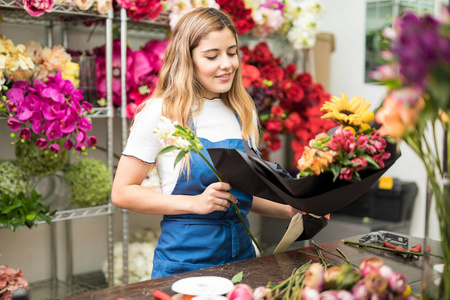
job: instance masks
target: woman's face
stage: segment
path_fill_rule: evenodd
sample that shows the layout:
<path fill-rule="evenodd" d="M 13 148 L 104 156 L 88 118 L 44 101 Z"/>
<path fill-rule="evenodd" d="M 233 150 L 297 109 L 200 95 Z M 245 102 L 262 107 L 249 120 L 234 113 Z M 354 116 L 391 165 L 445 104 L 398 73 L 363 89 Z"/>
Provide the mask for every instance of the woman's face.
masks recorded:
<path fill-rule="evenodd" d="M 239 60 L 237 54 L 237 45 L 233 33 L 227 28 L 220 31 L 213 31 L 206 35 L 200 42 L 197 47 L 193 49 L 193 58 L 194 68 L 197 78 L 206 91 L 204 97 L 209 98 L 219 97 L 221 93 L 228 92 L 231 88 L 234 77 L 239 64 Z"/>

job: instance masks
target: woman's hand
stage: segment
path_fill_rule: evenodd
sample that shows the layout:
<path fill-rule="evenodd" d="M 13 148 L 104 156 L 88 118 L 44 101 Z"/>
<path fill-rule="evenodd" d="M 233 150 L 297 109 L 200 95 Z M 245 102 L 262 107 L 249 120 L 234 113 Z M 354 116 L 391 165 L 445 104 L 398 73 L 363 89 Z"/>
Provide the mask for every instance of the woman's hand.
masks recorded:
<path fill-rule="evenodd" d="M 206 188 L 202 194 L 196 196 L 195 203 L 193 203 L 194 213 L 199 214 L 207 214 L 216 211 L 226 211 L 230 207 L 231 203 L 237 203 L 235 196 L 228 192 L 231 188 L 230 184 L 222 182 L 216 182 L 211 184 Z"/>

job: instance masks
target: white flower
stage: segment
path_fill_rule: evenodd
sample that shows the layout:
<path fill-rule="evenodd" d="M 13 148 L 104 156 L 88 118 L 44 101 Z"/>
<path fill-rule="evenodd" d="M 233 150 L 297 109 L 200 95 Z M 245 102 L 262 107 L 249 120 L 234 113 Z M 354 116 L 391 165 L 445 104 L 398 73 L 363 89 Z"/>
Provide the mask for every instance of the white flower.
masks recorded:
<path fill-rule="evenodd" d="M 157 138 L 158 138 L 163 141 L 166 140 L 175 140 L 174 134 L 176 130 L 175 125 L 177 125 L 177 121 L 173 122 L 169 119 L 163 116 L 161 116 L 160 121 L 157 126 L 157 128 L 153 131 Z"/>
<path fill-rule="evenodd" d="M 188 151 L 190 146 L 191 146 L 191 143 L 182 137 L 178 137 L 175 141 L 174 145 L 181 150 Z"/>

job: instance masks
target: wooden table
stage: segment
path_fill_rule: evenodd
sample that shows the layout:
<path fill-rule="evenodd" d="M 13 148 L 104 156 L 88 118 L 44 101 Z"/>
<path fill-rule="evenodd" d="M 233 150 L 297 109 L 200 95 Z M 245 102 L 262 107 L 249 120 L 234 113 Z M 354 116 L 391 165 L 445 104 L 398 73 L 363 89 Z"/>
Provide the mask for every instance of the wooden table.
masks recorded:
<path fill-rule="evenodd" d="M 241 271 L 245 274 L 241 283 L 247 283 L 253 288 L 260 286 L 266 286 L 269 281 L 273 284 L 278 283 L 289 277 L 294 269 L 311 260 L 318 261 L 316 258 L 298 253 L 298 250 L 291 250 L 281 253 L 268 255 L 242 261 L 203 269 L 184 273 L 136 283 L 124 285 L 67 297 L 60 299 L 71 300 L 91 299 L 112 300 L 117 300 L 117 298 L 125 298 L 129 300 L 148 299 L 154 299 L 152 295 L 154 289 L 158 289 L 170 295 L 176 294 L 171 289 L 171 285 L 176 281 L 183 278 L 195 276 L 219 276 L 231 279 L 235 275 Z M 404 258 L 394 253 L 376 249 L 359 247 L 345 244 L 341 241 L 335 241 L 327 243 L 321 244 L 323 248 L 336 253 L 336 247 L 344 252 L 352 263 L 358 265 L 364 257 L 371 256 L 378 256 L 382 258 L 386 264 L 393 268 L 394 272 L 399 272 L 405 274 L 414 293 L 419 293 L 421 276 L 422 258 Z M 409 237 L 409 247 L 413 247 L 419 243 L 423 243 L 423 239 L 419 238 Z M 345 262 L 337 257 L 327 253 L 323 252 L 325 257 L 340 264 Z M 315 254 L 314 247 L 311 246 L 301 249 Z M 354 241 L 358 241 L 360 236 L 356 236 L 347 239 Z M 434 248 L 438 251 L 438 247 Z"/>

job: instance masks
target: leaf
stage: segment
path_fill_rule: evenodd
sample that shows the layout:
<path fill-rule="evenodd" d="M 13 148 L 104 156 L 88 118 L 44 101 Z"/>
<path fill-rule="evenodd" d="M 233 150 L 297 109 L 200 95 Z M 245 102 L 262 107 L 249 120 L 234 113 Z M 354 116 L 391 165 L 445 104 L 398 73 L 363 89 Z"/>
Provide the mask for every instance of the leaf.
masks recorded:
<path fill-rule="evenodd" d="M 178 148 L 176 146 L 172 145 L 170 146 L 169 146 L 161 150 L 157 155 L 158 156 L 174 150 L 177 150 Z"/>
<path fill-rule="evenodd" d="M 35 212 L 31 212 L 26 215 L 26 220 L 29 221 L 33 221 L 35 219 L 36 215 L 36 214 Z"/>
<path fill-rule="evenodd" d="M 370 163 L 375 166 L 375 167 L 379 169 L 380 168 L 379 166 L 374 159 L 373 159 L 369 156 L 367 155 L 362 156 Z"/>
<path fill-rule="evenodd" d="M 174 163 L 174 168 L 180 160 L 184 157 L 187 152 L 188 151 L 180 151 L 180 152 L 177 156 Z"/>
<path fill-rule="evenodd" d="M 243 278 L 243 271 L 240 271 L 240 272 L 233 276 L 231 280 L 233 284 L 235 284 L 241 282 Z"/>

